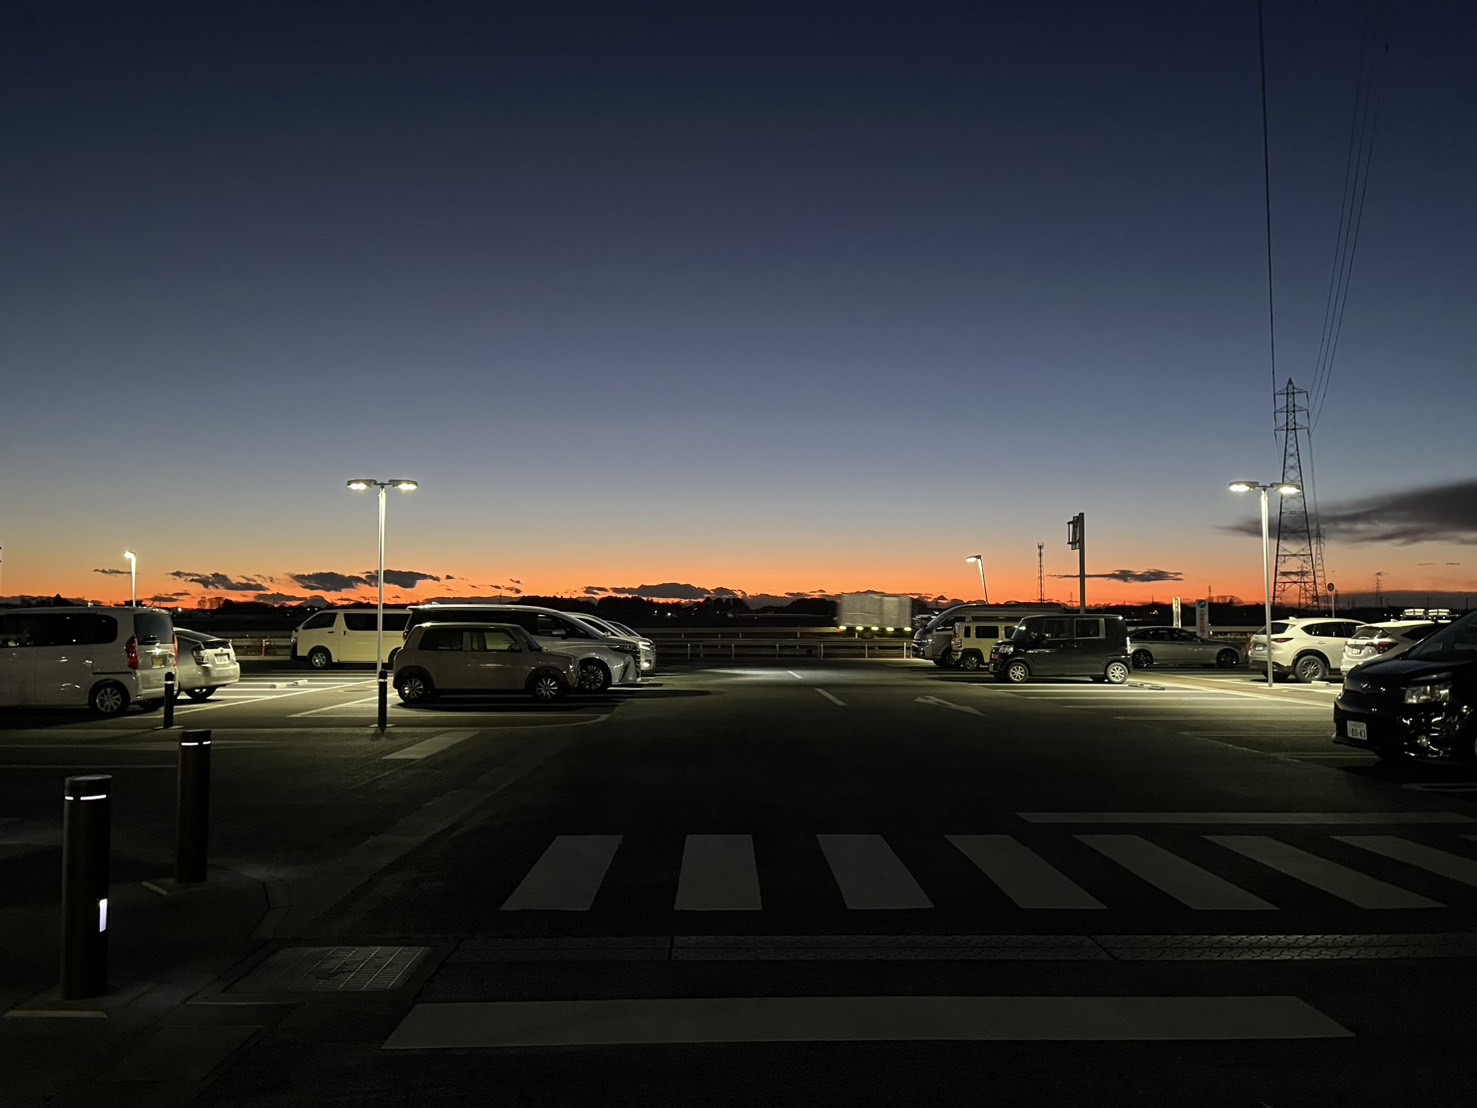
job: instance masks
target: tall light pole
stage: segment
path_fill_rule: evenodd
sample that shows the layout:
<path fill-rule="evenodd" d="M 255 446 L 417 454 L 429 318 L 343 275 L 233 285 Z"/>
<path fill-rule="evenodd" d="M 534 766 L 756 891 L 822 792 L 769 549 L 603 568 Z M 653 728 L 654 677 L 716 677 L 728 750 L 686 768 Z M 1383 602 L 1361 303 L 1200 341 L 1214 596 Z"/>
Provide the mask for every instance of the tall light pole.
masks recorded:
<path fill-rule="evenodd" d="M 128 560 L 130 567 L 130 592 L 131 594 L 130 607 L 137 607 L 136 592 L 136 576 L 137 556 L 132 550 L 124 550 L 123 555 Z"/>
<path fill-rule="evenodd" d="M 384 585 L 385 563 L 385 527 L 387 490 L 391 487 L 408 493 L 418 488 L 418 482 L 406 479 L 393 479 L 385 481 L 370 479 L 354 479 L 347 482 L 347 487 L 355 492 L 376 488 L 378 495 L 378 555 L 377 578 L 378 593 L 377 614 L 377 638 L 378 728 L 382 733 L 387 727 L 387 709 L 388 671 L 384 658 Z"/>
<path fill-rule="evenodd" d="M 988 605 L 988 594 L 983 566 L 983 558 L 982 554 L 974 554 L 969 556 L 965 559 L 967 563 L 975 563 L 979 571 L 984 602 Z"/>
<path fill-rule="evenodd" d="M 1258 491 L 1260 496 L 1265 621 L 1264 633 L 1267 663 L 1267 683 L 1270 688 L 1274 683 L 1271 624 L 1272 618 L 1269 519 L 1268 492 L 1275 489 L 1282 496 L 1297 494 L 1302 490 L 1295 484 L 1285 483 L 1272 484 L 1244 481 L 1234 481 L 1227 486 L 1234 492 Z"/>

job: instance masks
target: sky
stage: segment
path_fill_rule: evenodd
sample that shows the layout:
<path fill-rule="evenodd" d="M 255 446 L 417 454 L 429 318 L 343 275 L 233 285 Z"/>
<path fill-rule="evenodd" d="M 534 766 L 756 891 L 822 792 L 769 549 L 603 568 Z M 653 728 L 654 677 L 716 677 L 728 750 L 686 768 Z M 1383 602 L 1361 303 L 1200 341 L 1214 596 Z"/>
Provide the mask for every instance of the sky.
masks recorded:
<path fill-rule="evenodd" d="M 506 595 L 790 596 L 865 590 L 978 598 L 981 552 L 991 599 L 1036 599 L 1039 541 L 1050 598 L 1076 597 L 1077 554 L 1066 546 L 1066 520 L 1085 514 L 1090 602 L 1262 594 L 1258 504 L 1226 483 L 1282 479 L 1275 394 L 1291 378 L 1315 403 L 1302 458 L 1338 592 L 1477 590 L 1477 311 L 1476 7 L 1464 1 L 1264 3 L 1274 325 L 1270 325 L 1257 4 L 1252 0 L 1058 4 L 744 2 L 112 3 L 56 1 L 0 8 L 0 594 L 128 599 L 131 548 L 141 599 L 369 597 L 378 554 L 375 496 L 345 489 L 351 477 L 420 481 L 387 497 L 386 581 L 396 599 Z M 1341 228 L 1354 148 L 1364 176 L 1356 240 Z M 1332 357 L 1325 355 L 1330 288 L 1343 290 Z"/>

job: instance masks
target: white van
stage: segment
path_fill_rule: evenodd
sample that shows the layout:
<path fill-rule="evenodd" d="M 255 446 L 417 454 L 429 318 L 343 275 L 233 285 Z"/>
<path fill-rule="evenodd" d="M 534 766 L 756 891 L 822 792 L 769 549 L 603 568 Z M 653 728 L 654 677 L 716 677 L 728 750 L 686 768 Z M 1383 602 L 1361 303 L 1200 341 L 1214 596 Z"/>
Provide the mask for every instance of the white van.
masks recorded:
<path fill-rule="evenodd" d="M 971 671 L 981 670 L 989 667 L 992 649 L 999 643 L 1010 638 L 1014 633 L 1016 626 L 1014 619 L 1003 619 L 999 617 L 966 617 L 953 624 L 951 647 L 953 663 L 956 667 Z"/>
<path fill-rule="evenodd" d="M 166 675 L 176 671 L 176 641 L 170 613 L 150 608 L 38 607 L 0 611 L 0 707 L 89 708 L 98 715 L 119 716 L 132 703 L 147 711 L 163 705 Z"/>
<path fill-rule="evenodd" d="M 331 609 L 316 613 L 292 632 L 292 658 L 294 662 L 304 661 L 316 670 L 343 663 L 374 663 L 378 634 L 377 609 Z M 401 646 L 408 618 L 406 610 L 388 610 L 384 612 L 383 661 L 389 661 L 393 651 Z"/>

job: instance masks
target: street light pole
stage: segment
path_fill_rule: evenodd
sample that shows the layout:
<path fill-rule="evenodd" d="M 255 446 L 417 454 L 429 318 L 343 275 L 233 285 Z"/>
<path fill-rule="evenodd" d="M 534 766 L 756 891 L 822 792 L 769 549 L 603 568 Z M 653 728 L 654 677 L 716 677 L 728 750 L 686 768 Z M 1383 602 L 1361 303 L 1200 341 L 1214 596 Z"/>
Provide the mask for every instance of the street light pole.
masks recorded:
<path fill-rule="evenodd" d="M 377 725 L 381 734 L 388 728 L 388 668 L 385 662 L 384 644 L 384 612 L 385 534 L 387 490 L 392 487 L 408 493 L 418 488 L 418 482 L 405 479 L 382 481 L 371 479 L 355 479 L 347 482 L 347 487 L 354 491 L 364 491 L 370 488 L 376 488 L 378 501 L 377 586 L 378 591 L 377 610 Z"/>
<path fill-rule="evenodd" d="M 1242 481 L 1229 483 L 1229 489 L 1234 492 L 1258 491 L 1260 496 L 1261 534 L 1262 544 L 1265 623 L 1264 632 L 1266 655 L 1267 683 L 1270 688 L 1274 685 L 1274 672 L 1272 654 L 1272 588 L 1270 554 L 1269 515 L 1269 491 L 1274 489 L 1284 496 L 1301 492 L 1299 487 L 1290 483 L 1271 484 Z"/>
<path fill-rule="evenodd" d="M 967 563 L 973 563 L 977 564 L 979 572 L 984 603 L 988 604 L 988 593 L 983 566 L 983 558 L 982 554 L 972 554 L 965 559 Z"/>
<path fill-rule="evenodd" d="M 136 573 L 137 557 L 135 553 L 130 550 L 124 550 L 124 556 L 129 561 L 130 567 L 130 591 L 131 595 L 130 602 L 131 607 L 137 607 L 136 592 Z"/>

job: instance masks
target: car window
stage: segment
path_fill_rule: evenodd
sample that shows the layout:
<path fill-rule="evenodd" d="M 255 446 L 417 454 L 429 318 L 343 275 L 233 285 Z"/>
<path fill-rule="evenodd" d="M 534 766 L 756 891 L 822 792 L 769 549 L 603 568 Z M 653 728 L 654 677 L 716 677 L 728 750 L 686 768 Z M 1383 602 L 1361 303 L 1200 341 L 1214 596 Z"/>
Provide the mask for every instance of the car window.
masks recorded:
<path fill-rule="evenodd" d="M 323 612 L 312 617 L 302 625 L 305 630 L 330 628 L 336 624 L 337 613 L 329 612 Z"/>
<path fill-rule="evenodd" d="M 474 649 L 489 652 L 510 652 L 521 648 L 508 631 L 499 629 L 489 629 L 479 632 L 473 632 Z"/>
<path fill-rule="evenodd" d="M 172 642 L 174 635 L 172 620 L 167 614 L 161 612 L 141 611 L 134 614 L 134 634 L 140 644 L 155 644 Z M 90 619 L 106 618 L 110 625 L 106 629 L 95 625 L 92 634 L 107 634 L 102 638 L 87 638 L 78 641 L 97 643 L 112 642 L 117 634 L 116 624 L 111 617 L 103 617 L 88 615 L 77 618 Z"/>
<path fill-rule="evenodd" d="M 1076 619 L 1074 623 L 1074 635 L 1076 639 L 1091 639 L 1104 637 L 1103 630 L 1103 621 L 1099 619 Z"/>
<path fill-rule="evenodd" d="M 1477 611 L 1436 631 L 1414 646 L 1405 656 L 1411 659 L 1435 661 L 1467 661 L 1477 657 Z"/>
<path fill-rule="evenodd" d="M 462 630 L 458 628 L 441 628 L 433 627 L 426 630 L 423 634 L 421 645 L 421 650 L 456 651 L 464 650 L 464 635 Z"/>
<path fill-rule="evenodd" d="M 1404 629 L 1401 633 L 1406 639 L 1414 642 L 1418 642 L 1423 640 L 1429 636 L 1436 630 L 1438 625 L 1434 624 L 1427 625 Z"/>
<path fill-rule="evenodd" d="M 46 645 L 50 636 L 45 627 L 45 619 L 33 614 L 11 613 L 0 616 L 0 646 L 15 648 Z"/>

